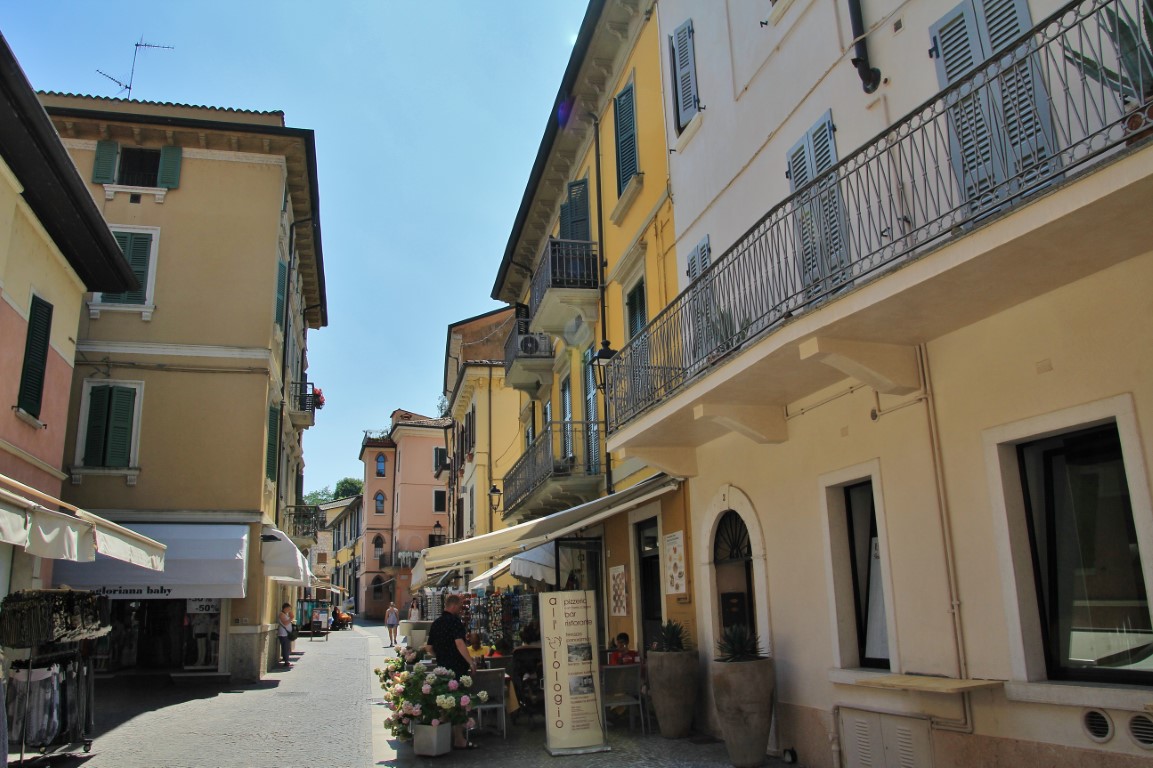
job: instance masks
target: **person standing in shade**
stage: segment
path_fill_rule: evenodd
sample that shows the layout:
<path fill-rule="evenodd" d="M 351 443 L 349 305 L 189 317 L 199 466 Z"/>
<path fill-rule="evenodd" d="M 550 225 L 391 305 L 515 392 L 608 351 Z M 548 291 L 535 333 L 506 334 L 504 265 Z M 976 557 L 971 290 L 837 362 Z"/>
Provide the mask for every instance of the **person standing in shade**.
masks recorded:
<path fill-rule="evenodd" d="M 386 610 L 385 621 L 389 635 L 389 646 L 394 646 L 397 641 L 397 629 L 399 622 L 399 611 L 395 603 L 390 603 L 390 607 Z"/>
<path fill-rule="evenodd" d="M 409 608 L 408 619 L 410 621 L 420 621 L 421 617 L 420 606 L 418 598 L 414 596 L 411 601 Z"/>
<path fill-rule="evenodd" d="M 290 657 L 291 641 L 290 634 L 292 627 L 293 617 L 290 604 L 286 602 L 282 606 L 278 619 L 277 634 L 282 658 L 281 665 L 289 669 L 293 668 L 290 662 Z"/>
<path fill-rule="evenodd" d="M 428 636 L 428 643 L 432 648 L 438 665 L 453 671 L 459 680 L 461 676 L 470 674 L 476 669 L 477 660 L 472 658 L 465 640 L 467 634 L 465 625 L 459 616 L 463 608 L 461 594 L 450 594 L 445 597 L 443 612 L 431 625 Z M 453 746 L 457 749 L 472 749 L 476 746 L 467 740 L 466 725 L 453 725 Z"/>

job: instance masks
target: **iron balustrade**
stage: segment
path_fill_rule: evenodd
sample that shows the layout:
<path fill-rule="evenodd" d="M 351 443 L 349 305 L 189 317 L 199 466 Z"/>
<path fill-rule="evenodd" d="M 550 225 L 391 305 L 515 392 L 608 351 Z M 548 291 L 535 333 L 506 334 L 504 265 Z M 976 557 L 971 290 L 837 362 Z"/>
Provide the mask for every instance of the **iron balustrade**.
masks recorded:
<path fill-rule="evenodd" d="M 311 382 L 291 382 L 289 395 L 290 409 L 297 411 L 315 412 L 316 404 L 314 390 L 314 384 Z"/>
<path fill-rule="evenodd" d="M 535 490 L 549 479 L 578 476 L 595 476 L 601 473 L 601 441 L 602 423 L 594 421 L 552 421 L 544 426 L 540 433 L 505 476 L 503 495 L 506 515 L 512 512 Z"/>
<path fill-rule="evenodd" d="M 317 533 L 323 526 L 323 515 L 319 507 L 314 505 L 293 505 L 284 507 L 282 518 L 282 527 L 285 533 L 291 538 L 306 538 L 315 537 Z"/>
<path fill-rule="evenodd" d="M 929 249 L 963 235 L 979 222 L 1028 200 L 1030 195 L 1084 173 L 1153 130 L 1153 79 L 1148 40 L 1138 45 L 1115 31 L 1119 19 L 1142 31 L 1141 0 L 1080 0 L 1064 7 L 828 170 L 805 183 L 767 213 L 623 347 L 606 369 L 609 433 L 700 378 L 725 357 L 840 292 L 887 274 Z M 1094 78 L 1093 62 L 1102 63 L 1114 73 L 1136 74 Z"/>
<path fill-rule="evenodd" d="M 504 363 L 506 373 L 510 370 L 517 360 L 526 358 L 549 359 L 553 358 L 553 344 L 551 336 L 542 333 L 534 334 L 529 331 L 529 319 L 516 319 L 515 325 L 506 340 L 504 354 Z M 532 339 L 532 342 L 521 343 L 524 338 Z"/>
<path fill-rule="evenodd" d="M 584 289 L 599 290 L 599 267 L 595 243 L 586 241 L 564 240 L 550 237 L 546 242 L 538 267 L 532 279 L 529 307 L 530 317 L 535 315 L 547 291 L 551 289 Z"/>

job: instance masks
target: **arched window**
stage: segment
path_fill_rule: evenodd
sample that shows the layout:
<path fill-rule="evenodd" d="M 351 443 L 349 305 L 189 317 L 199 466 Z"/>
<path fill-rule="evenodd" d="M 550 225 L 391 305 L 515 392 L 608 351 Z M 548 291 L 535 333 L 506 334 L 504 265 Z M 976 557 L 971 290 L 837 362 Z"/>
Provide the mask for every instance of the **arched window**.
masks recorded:
<path fill-rule="evenodd" d="M 371 586 L 373 600 L 380 600 L 383 596 L 383 588 L 384 582 L 381 576 L 374 577 Z"/>
<path fill-rule="evenodd" d="M 743 624 L 751 628 L 755 628 L 751 543 L 747 527 L 739 513 L 730 509 L 721 516 L 715 536 L 713 557 L 720 609 L 721 626 L 726 627 L 735 624 Z"/>
<path fill-rule="evenodd" d="M 385 510 L 385 497 L 383 492 L 378 491 L 375 495 L 374 499 L 375 505 L 375 514 L 383 514 Z"/>
<path fill-rule="evenodd" d="M 373 543 L 374 551 L 374 557 L 379 558 L 383 555 L 384 543 L 383 536 L 377 535 L 374 539 Z"/>
<path fill-rule="evenodd" d="M 386 477 L 386 456 L 382 453 L 377 455 L 376 460 L 376 477 Z"/>

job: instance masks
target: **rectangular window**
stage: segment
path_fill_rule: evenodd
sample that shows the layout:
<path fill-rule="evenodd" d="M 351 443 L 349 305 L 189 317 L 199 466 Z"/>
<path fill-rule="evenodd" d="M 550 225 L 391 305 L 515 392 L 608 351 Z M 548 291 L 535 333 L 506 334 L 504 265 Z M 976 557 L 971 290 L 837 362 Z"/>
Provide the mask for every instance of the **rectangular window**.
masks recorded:
<path fill-rule="evenodd" d="M 695 62 L 694 39 L 692 19 L 685 22 L 675 30 L 669 41 L 672 66 L 675 124 L 679 135 L 700 109 Z"/>
<path fill-rule="evenodd" d="M 266 477 L 270 480 L 275 480 L 277 467 L 279 459 L 280 417 L 279 407 L 273 406 L 268 409 L 267 428 L 268 428 L 266 450 Z"/>
<path fill-rule="evenodd" d="M 278 269 L 276 289 L 275 308 L 275 324 L 279 327 L 283 327 L 287 297 L 288 277 L 288 265 L 283 261 L 278 261 Z"/>
<path fill-rule="evenodd" d="M 114 231 L 114 236 L 128 262 L 139 285 L 137 289 L 125 292 L 111 293 L 105 292 L 100 294 L 100 302 L 107 304 L 133 304 L 140 305 L 152 303 L 149 293 L 149 282 L 154 260 L 154 239 L 152 233 L 142 232 Z"/>
<path fill-rule="evenodd" d="M 437 473 L 444 469 L 448 461 L 447 449 L 442 447 L 436 447 L 434 450 L 433 472 Z"/>
<path fill-rule="evenodd" d="M 635 103 L 633 86 L 630 82 L 614 99 L 614 114 L 616 149 L 618 196 L 622 194 L 630 179 L 639 172 L 638 158 Z"/>
<path fill-rule="evenodd" d="M 1026 512 L 1047 672 L 1050 678 L 1149 685 L 1153 684 L 1150 660 L 1153 656 L 1153 630 L 1143 565 L 1117 426 L 1110 424 L 1020 444 L 1017 449 Z"/>
<path fill-rule="evenodd" d="M 562 417 L 562 433 L 561 458 L 565 460 L 574 455 L 573 434 L 573 420 L 571 378 L 567 375 L 562 381 L 560 386 Z"/>
<path fill-rule="evenodd" d="M 821 296 L 843 283 L 849 266 L 848 258 L 845 208 L 836 174 L 825 174 L 837 164 L 834 128 L 830 110 L 789 150 L 787 157 L 788 174 L 793 192 L 802 191 L 793 204 L 799 254 L 799 268 L 807 297 Z M 820 177 L 820 182 L 812 187 L 808 185 Z"/>
<path fill-rule="evenodd" d="M 153 188 L 175 189 L 179 187 L 182 159 L 182 148 L 178 146 L 165 146 L 159 149 L 151 149 L 131 147 L 121 147 L 117 141 L 102 140 L 97 142 L 92 181 L 96 183 Z"/>
<path fill-rule="evenodd" d="M 137 416 L 137 386 L 103 383 L 90 386 L 87 391 L 87 414 L 83 423 L 84 431 L 80 443 L 83 447 L 82 465 L 88 467 L 125 468 L 132 466 L 134 455 L 134 429 Z"/>
<path fill-rule="evenodd" d="M 858 659 L 861 667 L 889 669 L 890 664 L 885 607 L 886 598 L 881 572 L 881 559 L 872 481 L 868 481 L 844 487 L 844 501 L 857 633 Z"/>
<path fill-rule="evenodd" d="M 18 393 L 17 406 L 23 411 L 36 419 L 40 416 L 49 350 L 53 305 L 33 295 L 30 303 L 25 352 Z"/>
<path fill-rule="evenodd" d="M 561 204 L 559 238 L 563 240 L 587 241 L 591 240 L 588 188 L 588 179 L 581 179 L 568 183 L 567 188 L 567 197 L 565 202 Z"/>
<path fill-rule="evenodd" d="M 630 339 L 636 336 L 643 329 L 647 322 L 647 312 L 644 280 L 642 279 L 627 293 L 626 302 L 627 334 Z"/>
<path fill-rule="evenodd" d="M 434 512 L 443 513 L 447 511 L 447 494 L 446 490 L 436 489 L 434 492 Z"/>

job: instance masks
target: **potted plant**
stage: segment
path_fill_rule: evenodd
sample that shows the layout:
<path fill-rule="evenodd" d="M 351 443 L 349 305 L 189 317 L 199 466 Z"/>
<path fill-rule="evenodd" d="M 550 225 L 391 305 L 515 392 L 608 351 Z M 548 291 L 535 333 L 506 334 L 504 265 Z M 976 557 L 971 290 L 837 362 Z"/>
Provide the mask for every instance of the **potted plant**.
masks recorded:
<path fill-rule="evenodd" d="M 647 656 L 647 671 L 650 699 L 658 721 L 661 735 L 669 739 L 684 738 L 690 733 L 698 688 L 698 655 L 691 647 L 684 625 L 670 619 L 662 627 L 658 637 Z"/>
<path fill-rule="evenodd" d="M 744 624 L 733 624 L 723 629 L 717 643 L 717 655 L 711 667 L 711 676 L 715 705 L 730 762 L 738 768 L 748 768 L 761 765 L 765 758 L 772 719 L 775 678 L 773 660 L 762 652 L 756 633 Z"/>
<path fill-rule="evenodd" d="M 1125 121 L 1126 129 L 1131 133 L 1126 143 L 1132 143 L 1153 131 L 1153 0 L 1140 0 L 1140 21 L 1133 19 L 1122 5 L 1118 4 L 1119 11 L 1107 6 L 1101 9 L 1104 31 L 1111 42 L 1117 61 L 1117 71 L 1077 51 L 1065 51 L 1065 58 L 1075 65 L 1084 75 L 1116 92 L 1130 111 Z"/>
<path fill-rule="evenodd" d="M 475 724 L 469 714 L 473 707 L 472 678 L 466 675 L 458 679 L 453 671 L 439 666 L 428 671 L 421 669 L 407 671 L 402 660 L 398 657 L 388 661 L 383 669 L 375 670 L 384 692 L 384 701 L 391 714 L 385 719 L 385 725 L 396 739 L 403 741 L 413 740 L 415 754 L 431 756 L 448 753 L 452 748 L 452 725 L 466 724 L 471 728 Z M 483 703 L 489 698 L 486 691 L 475 693 L 475 699 Z"/>

